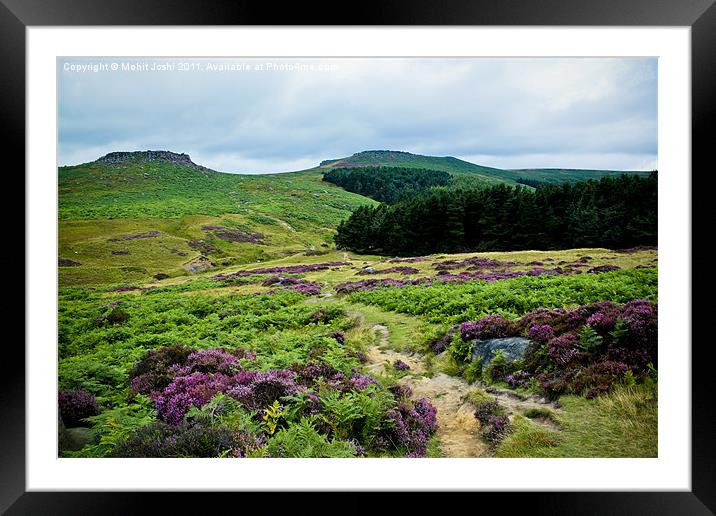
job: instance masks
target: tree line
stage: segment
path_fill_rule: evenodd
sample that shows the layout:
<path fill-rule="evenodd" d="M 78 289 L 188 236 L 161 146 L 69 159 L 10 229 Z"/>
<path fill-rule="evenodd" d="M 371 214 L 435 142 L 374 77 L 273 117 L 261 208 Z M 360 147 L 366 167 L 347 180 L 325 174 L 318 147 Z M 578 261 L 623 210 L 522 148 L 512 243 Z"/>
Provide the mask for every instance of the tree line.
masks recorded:
<path fill-rule="evenodd" d="M 433 187 L 440 186 L 447 186 L 451 184 L 451 176 L 448 172 L 424 169 L 389 167 L 361 167 L 357 168 L 338 168 L 325 172 L 323 180 L 341 187 L 348 191 L 369 197 L 378 201 L 390 203 L 406 199 Z"/>
<path fill-rule="evenodd" d="M 444 252 L 534 250 L 550 250 L 583 247 L 604 247 L 614 249 L 657 244 L 657 172 L 647 177 L 625 175 L 571 183 L 541 184 L 534 190 L 519 185 L 514 187 L 502 184 L 476 189 L 433 188 L 413 197 L 390 204 L 384 203 L 374 207 L 361 206 L 338 226 L 335 241 L 338 248 L 366 254 L 405 256 Z"/>

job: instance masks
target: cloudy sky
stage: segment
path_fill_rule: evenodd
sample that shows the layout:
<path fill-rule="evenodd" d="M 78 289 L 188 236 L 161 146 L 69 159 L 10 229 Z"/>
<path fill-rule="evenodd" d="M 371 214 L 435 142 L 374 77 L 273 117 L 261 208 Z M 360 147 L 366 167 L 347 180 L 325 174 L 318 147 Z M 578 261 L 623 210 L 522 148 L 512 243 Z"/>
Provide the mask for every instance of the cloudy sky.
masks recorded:
<path fill-rule="evenodd" d="M 363 150 L 384 149 L 439 156 L 453 156 L 480 164 L 502 168 L 546 167 L 649 170 L 657 168 L 657 60 L 648 58 L 515 59 L 493 58 L 453 59 L 140 59 L 59 59 L 59 165 L 87 163 L 109 152 L 128 150 L 169 150 L 188 153 L 196 163 L 221 171 L 247 173 L 276 172 L 311 168 L 324 159 L 344 157 Z"/>

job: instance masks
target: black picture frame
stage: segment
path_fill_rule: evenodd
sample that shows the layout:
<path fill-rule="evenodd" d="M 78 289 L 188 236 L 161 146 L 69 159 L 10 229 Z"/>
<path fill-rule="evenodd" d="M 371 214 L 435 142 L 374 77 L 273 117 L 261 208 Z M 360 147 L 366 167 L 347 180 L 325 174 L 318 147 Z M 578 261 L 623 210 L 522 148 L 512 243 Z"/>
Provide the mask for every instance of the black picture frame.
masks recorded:
<path fill-rule="evenodd" d="M 700 172 L 692 175 L 692 270 L 706 270 L 702 252 L 705 243 L 693 240 L 698 225 L 713 220 L 713 211 L 695 195 L 708 193 L 712 148 L 709 130 L 714 124 L 716 81 L 716 0 L 408 0 L 325 5 L 297 3 L 277 4 L 243 0 L 0 0 L 0 112 L 7 133 L 1 141 L 5 181 L 16 180 L 16 191 L 24 192 L 25 148 L 25 29 L 29 26 L 144 25 L 456 25 L 541 26 L 689 26 L 691 30 L 692 116 L 692 169 Z M 714 406 L 707 382 L 709 378 L 708 341 L 698 341 L 695 330 L 702 327 L 708 303 L 697 304 L 695 293 L 708 287 L 700 281 L 692 291 L 692 335 L 685 335 L 686 346 L 692 342 L 692 490 L 688 492 L 474 493 L 454 499 L 455 509 L 464 506 L 485 510 L 495 502 L 511 511 L 523 508 L 537 514 L 712 514 L 716 509 L 716 456 Z M 0 362 L 2 389 L 0 393 L 0 512 L 11 514 L 131 514 L 158 502 L 165 512 L 188 512 L 193 506 L 208 509 L 206 497 L 190 493 L 111 493 L 25 492 L 25 355 L 15 339 L 7 339 Z M 301 501 L 309 493 L 273 494 L 266 512 L 311 510 L 313 504 Z M 383 499 L 381 508 L 400 507 L 402 511 L 425 504 L 425 492 Z M 347 493 L 340 504 L 340 512 L 367 512 L 377 507 L 366 502 L 364 493 Z M 211 493 L 212 505 L 223 502 L 257 500 L 248 494 Z M 24 306 L 15 294 L 3 296 L 3 315 Z M 10 261 L 3 257 L 6 266 L 18 269 L 17 250 Z M 15 222 L 16 242 L 25 239 Z M 23 266 L 24 277 L 32 273 Z"/>

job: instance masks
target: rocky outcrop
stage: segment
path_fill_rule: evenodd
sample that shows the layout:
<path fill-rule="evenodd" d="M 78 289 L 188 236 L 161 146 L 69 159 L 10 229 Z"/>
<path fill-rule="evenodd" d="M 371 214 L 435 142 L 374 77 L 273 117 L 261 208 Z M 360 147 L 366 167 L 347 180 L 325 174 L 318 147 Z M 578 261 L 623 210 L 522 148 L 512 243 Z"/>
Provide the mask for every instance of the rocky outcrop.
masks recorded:
<path fill-rule="evenodd" d="M 200 256 L 184 264 L 183 267 L 187 272 L 194 273 L 198 273 L 214 267 L 214 264 L 210 260 L 203 256 Z"/>
<path fill-rule="evenodd" d="M 198 165 L 191 160 L 189 155 L 184 153 L 176 153 L 169 151 L 149 151 L 117 152 L 111 152 L 100 158 L 95 162 L 106 164 L 119 164 L 131 161 L 165 161 L 173 164 L 204 171 L 212 171 L 205 167 Z"/>
<path fill-rule="evenodd" d="M 483 366 L 486 366 L 495 356 L 500 349 L 505 357 L 510 362 L 522 359 L 530 342 L 528 339 L 520 337 L 509 337 L 507 338 L 498 338 L 482 340 L 473 340 L 473 355 L 472 360 L 475 361 L 479 360 Z"/>

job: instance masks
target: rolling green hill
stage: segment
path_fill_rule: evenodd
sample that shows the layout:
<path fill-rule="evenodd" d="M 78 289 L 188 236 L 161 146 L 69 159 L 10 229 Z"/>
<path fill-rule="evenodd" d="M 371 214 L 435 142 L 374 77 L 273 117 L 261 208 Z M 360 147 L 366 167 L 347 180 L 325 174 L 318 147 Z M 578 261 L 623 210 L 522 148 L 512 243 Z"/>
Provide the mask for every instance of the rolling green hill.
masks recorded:
<path fill-rule="evenodd" d="M 113 153 L 94 162 L 58 168 L 59 194 L 59 258 L 81 264 L 60 266 L 60 285 L 116 283 L 147 279 L 155 274 L 182 275 L 190 274 L 196 269 L 271 260 L 302 252 L 319 253 L 332 246 L 335 227 L 359 205 L 376 203 L 372 200 L 346 191 L 322 180 L 321 174 L 303 172 L 268 175 L 241 175 L 215 172 L 195 164 L 186 155 L 149 151 L 133 153 Z"/>
<path fill-rule="evenodd" d="M 648 176 L 652 171 L 624 171 L 602 170 L 562 169 L 547 168 L 543 169 L 501 169 L 474 164 L 454 157 L 439 157 L 418 155 L 400 151 L 372 150 L 357 153 L 347 158 L 322 161 L 319 168 L 323 169 L 332 168 L 346 168 L 374 166 L 429 169 L 449 172 L 456 177 L 458 183 L 473 183 L 478 182 L 492 184 L 499 183 L 516 184 L 516 180 L 520 178 L 526 178 L 549 183 L 595 179 L 606 176 L 625 174 L 633 174 Z"/>
<path fill-rule="evenodd" d="M 391 151 L 376 150 L 357 153 L 349 157 L 335 160 L 322 161 L 319 168 L 323 169 L 330 168 L 346 168 L 375 166 L 425 169 L 449 172 L 454 176 L 467 176 L 485 183 L 493 184 L 498 183 L 515 183 L 511 178 L 506 178 L 501 175 L 503 171 L 499 169 L 478 165 L 452 157 L 439 157 L 418 155 L 400 151 Z"/>
<path fill-rule="evenodd" d="M 59 233 L 60 285 L 73 285 L 120 283 L 147 280 L 158 274 L 173 276 L 190 275 L 206 268 L 217 269 L 228 266 L 274 260 L 303 253 L 319 255 L 333 249 L 334 228 L 358 206 L 377 204 L 371 199 L 347 191 L 323 180 L 323 174 L 327 169 L 373 166 L 429 169 L 450 172 L 456 185 L 513 184 L 518 177 L 529 177 L 548 182 L 580 179 L 618 173 L 614 171 L 581 171 L 556 169 L 530 170 L 504 170 L 476 165 L 456 158 L 424 156 L 395 151 L 365 151 L 344 159 L 324 161 L 317 168 L 280 174 L 244 175 L 217 172 L 193 163 L 188 155 L 164 151 L 143 151 L 126 153 L 111 153 L 93 162 L 58 168 L 59 209 L 58 214 Z"/>

